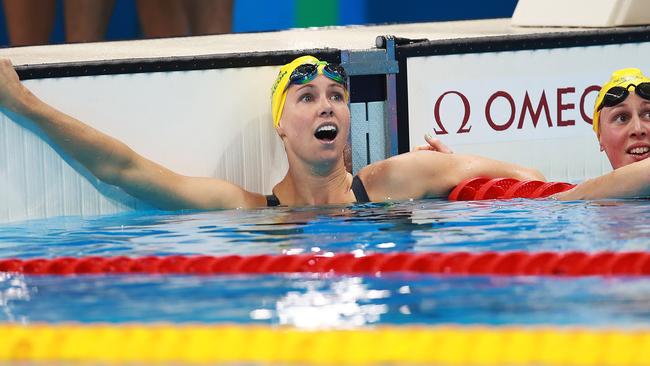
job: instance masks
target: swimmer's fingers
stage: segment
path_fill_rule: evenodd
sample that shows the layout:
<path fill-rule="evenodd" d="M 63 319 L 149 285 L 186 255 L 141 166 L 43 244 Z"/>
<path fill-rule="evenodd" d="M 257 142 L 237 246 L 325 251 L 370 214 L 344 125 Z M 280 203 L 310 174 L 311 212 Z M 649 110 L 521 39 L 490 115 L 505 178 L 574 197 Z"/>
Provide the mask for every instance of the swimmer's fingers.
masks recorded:
<path fill-rule="evenodd" d="M 443 153 L 449 153 L 449 154 L 453 153 L 453 151 L 438 139 L 433 137 L 429 134 L 425 134 L 425 140 L 433 150 Z"/>
<path fill-rule="evenodd" d="M 10 60 L 6 59 L 0 59 L 0 104 L 7 107 L 13 107 L 17 98 L 25 94 L 23 85 L 21 84 L 18 76 Z"/>
<path fill-rule="evenodd" d="M 413 151 L 425 150 L 434 151 L 451 154 L 454 152 L 438 139 L 433 137 L 429 134 L 425 134 L 425 140 L 429 145 L 421 145 L 414 147 Z"/>
<path fill-rule="evenodd" d="M 18 81 L 18 77 L 10 60 L 6 59 L 0 58 L 0 80 L 3 84 L 9 82 Z"/>

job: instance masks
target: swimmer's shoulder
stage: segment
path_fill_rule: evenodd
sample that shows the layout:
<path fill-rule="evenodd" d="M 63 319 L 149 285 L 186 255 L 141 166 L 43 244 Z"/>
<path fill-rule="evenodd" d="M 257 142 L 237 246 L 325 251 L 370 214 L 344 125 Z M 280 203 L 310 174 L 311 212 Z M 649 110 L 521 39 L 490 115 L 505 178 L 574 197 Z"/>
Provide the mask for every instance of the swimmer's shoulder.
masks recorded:
<path fill-rule="evenodd" d="M 452 167 L 451 162 L 455 159 L 454 155 L 430 151 L 415 151 L 394 156 L 368 165 L 359 171 L 358 176 L 363 182 L 371 201 L 378 202 L 392 200 L 418 199 L 431 196 L 432 188 L 441 183 L 441 192 L 446 190 L 449 184 L 438 181 L 445 176 L 444 172 Z"/>

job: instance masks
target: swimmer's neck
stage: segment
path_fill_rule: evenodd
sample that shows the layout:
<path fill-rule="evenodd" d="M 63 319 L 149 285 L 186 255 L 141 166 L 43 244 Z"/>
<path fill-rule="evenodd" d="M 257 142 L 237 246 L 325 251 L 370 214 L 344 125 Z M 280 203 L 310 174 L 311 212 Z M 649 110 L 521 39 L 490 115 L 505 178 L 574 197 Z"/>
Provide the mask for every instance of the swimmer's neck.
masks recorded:
<path fill-rule="evenodd" d="M 352 180 L 352 175 L 347 172 L 342 161 L 329 171 L 325 172 L 321 171 L 317 172 L 307 167 L 297 168 L 290 166 L 289 170 L 283 179 L 274 187 L 273 191 L 284 205 L 295 206 L 342 204 L 354 202 L 354 196 L 350 189 Z"/>

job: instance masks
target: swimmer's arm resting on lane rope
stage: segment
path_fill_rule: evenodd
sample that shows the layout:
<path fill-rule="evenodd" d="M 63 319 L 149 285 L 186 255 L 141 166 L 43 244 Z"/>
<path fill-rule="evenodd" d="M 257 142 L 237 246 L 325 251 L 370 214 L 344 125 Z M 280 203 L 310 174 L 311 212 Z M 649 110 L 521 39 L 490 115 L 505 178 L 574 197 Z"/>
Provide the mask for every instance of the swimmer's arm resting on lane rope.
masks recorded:
<path fill-rule="evenodd" d="M 98 178 L 107 183 L 119 186 L 131 195 L 164 209 L 209 209 L 264 206 L 266 203 L 264 196 L 249 192 L 231 183 L 218 179 L 189 177 L 178 174 L 138 154 L 125 144 L 44 103 L 29 91 L 20 81 L 9 60 L 0 60 L 0 105 L 33 121 L 58 145 L 68 154 L 83 165 Z"/>
<path fill-rule="evenodd" d="M 415 199 L 430 197 L 446 197 L 455 186 L 466 179 L 482 176 L 494 178 L 501 177 L 510 177 L 521 180 L 546 180 L 539 171 L 514 164 L 504 162 L 477 156 L 444 153 L 424 150 L 402 154 L 370 165 L 362 169 L 359 174 L 372 201 Z"/>
<path fill-rule="evenodd" d="M 646 159 L 619 168 L 607 174 L 586 181 L 578 185 L 571 190 L 554 195 L 553 198 L 561 200 L 585 200 L 615 198 L 627 198 L 650 197 L 650 159 Z"/>

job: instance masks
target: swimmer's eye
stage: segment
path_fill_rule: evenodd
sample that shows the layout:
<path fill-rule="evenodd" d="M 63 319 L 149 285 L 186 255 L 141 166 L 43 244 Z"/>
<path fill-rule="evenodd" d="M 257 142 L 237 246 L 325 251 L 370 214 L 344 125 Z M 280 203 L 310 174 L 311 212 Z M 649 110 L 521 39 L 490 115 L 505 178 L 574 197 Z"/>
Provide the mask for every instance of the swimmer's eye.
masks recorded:
<path fill-rule="evenodd" d="M 650 120 L 650 110 L 646 110 L 641 113 L 641 118 L 645 120 Z"/>
<path fill-rule="evenodd" d="M 337 92 L 333 93 L 332 94 L 330 97 L 331 100 L 336 101 L 342 101 L 344 100 L 344 96 L 340 93 Z"/>
<path fill-rule="evenodd" d="M 314 98 L 312 94 L 310 93 L 306 93 L 302 95 L 301 95 L 299 99 L 299 101 L 306 102 L 310 102 L 314 100 Z"/>
<path fill-rule="evenodd" d="M 630 116 L 626 113 L 619 113 L 612 118 L 612 122 L 615 123 L 620 124 L 624 124 L 626 123 L 630 120 Z"/>

